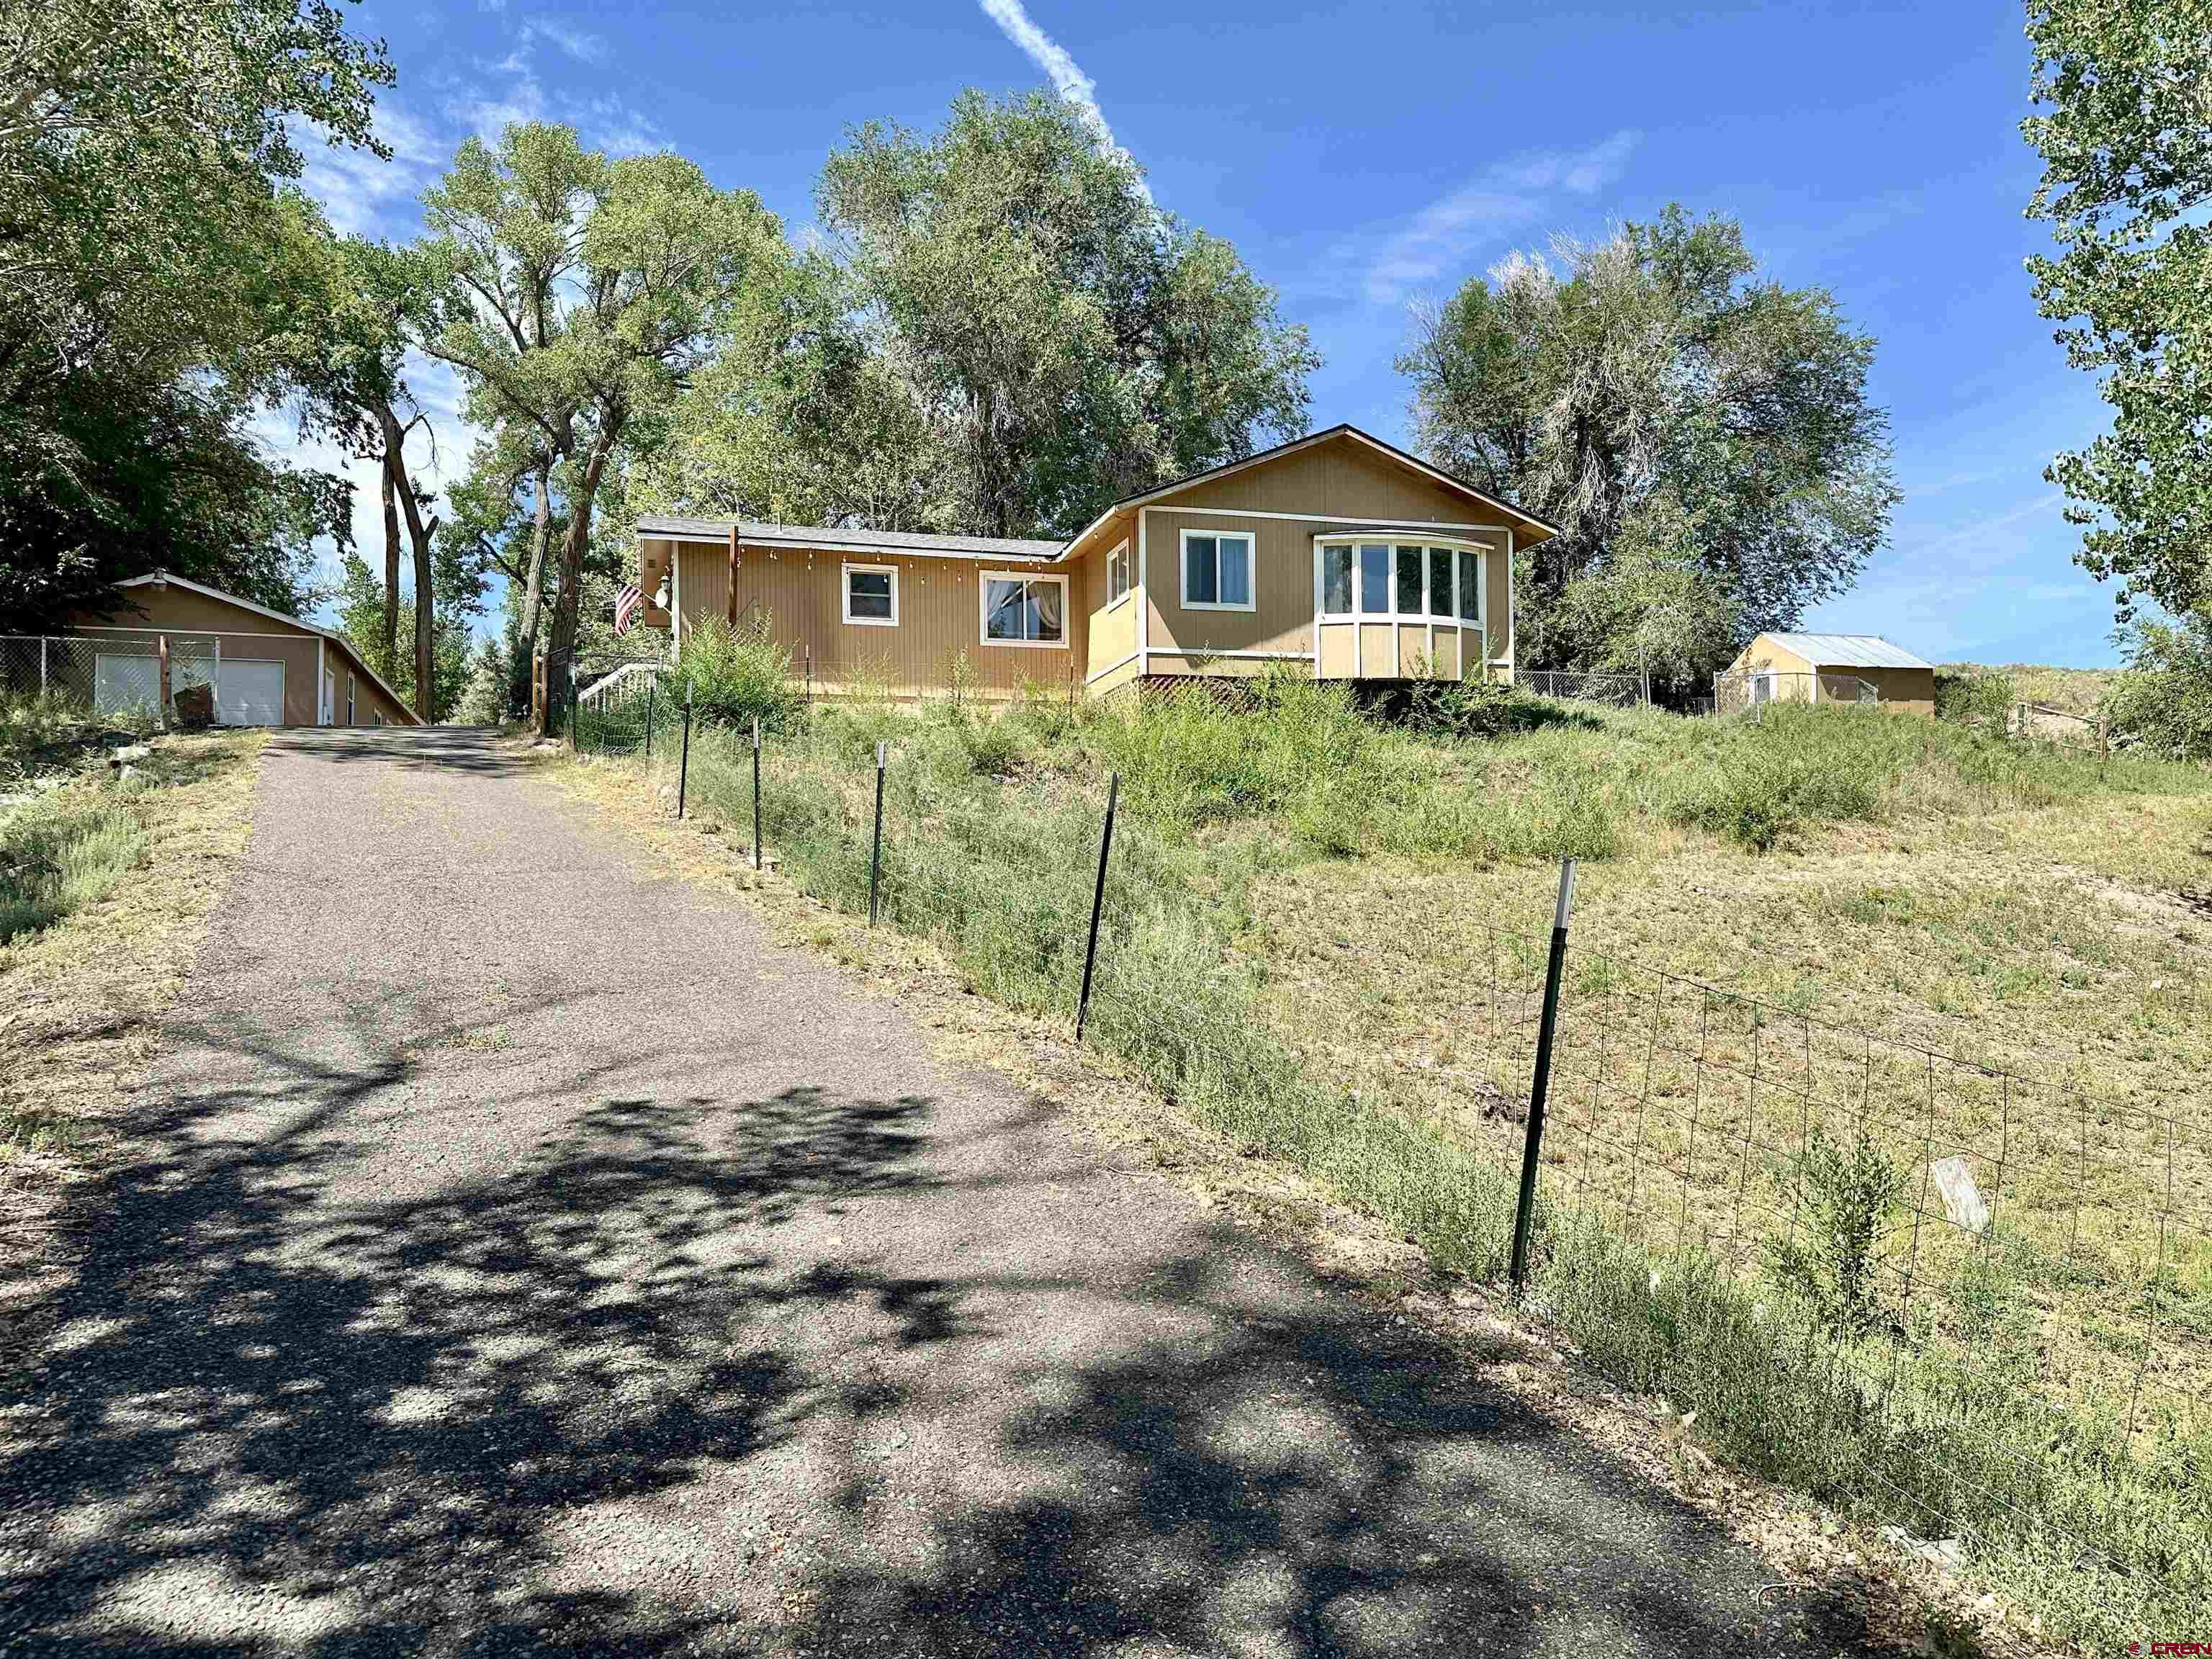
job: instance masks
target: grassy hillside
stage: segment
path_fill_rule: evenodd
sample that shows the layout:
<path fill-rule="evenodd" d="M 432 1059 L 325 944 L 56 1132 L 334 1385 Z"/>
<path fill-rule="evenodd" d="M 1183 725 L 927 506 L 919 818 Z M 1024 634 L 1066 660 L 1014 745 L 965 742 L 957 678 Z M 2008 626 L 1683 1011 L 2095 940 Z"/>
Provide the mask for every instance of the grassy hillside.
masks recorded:
<path fill-rule="evenodd" d="M 1846 708 L 1777 707 L 1759 721 L 1715 721 L 1477 697 L 1431 708 L 1426 735 L 1369 722 L 1333 693 L 1293 681 L 1251 713 L 1191 696 L 1127 720 L 1039 700 L 1004 715 L 854 703 L 817 709 L 769 742 L 764 805 L 770 848 L 806 889 L 844 909 L 866 909 L 874 744 L 890 744 L 880 901 L 890 923 L 936 937 L 979 991 L 1023 1008 L 1072 1013 L 1108 772 L 1123 788 L 1091 1024 L 1096 1042 L 1173 1100 L 1418 1238 L 1441 1267 L 1492 1278 L 1503 1270 L 1556 858 L 1584 860 L 1543 1178 L 1538 1301 L 1596 1363 L 1628 1384 L 1691 1403 L 1716 1441 L 1769 1472 L 1936 1538 L 1956 1534 L 2056 1627 L 2090 1638 L 2166 1623 L 2212 1592 L 2212 1443 L 2192 1365 L 2212 1328 L 2203 979 L 2212 906 L 2212 775 L 2199 769 L 2007 740 L 1990 730 Z M 694 744 L 693 799 L 749 828 L 750 756 L 711 732 Z M 1982 1234 L 1951 1226 L 1926 1170 L 1947 1152 L 1965 1156 L 1997 1219 Z"/>
<path fill-rule="evenodd" d="M 2012 700 L 2033 703 L 2094 718 L 2105 695 L 2122 672 L 2116 669 L 2075 669 L 2024 664 L 1998 665 L 1956 663 L 1939 665 L 1939 674 L 1998 678 L 2005 682 L 2007 696 Z"/>

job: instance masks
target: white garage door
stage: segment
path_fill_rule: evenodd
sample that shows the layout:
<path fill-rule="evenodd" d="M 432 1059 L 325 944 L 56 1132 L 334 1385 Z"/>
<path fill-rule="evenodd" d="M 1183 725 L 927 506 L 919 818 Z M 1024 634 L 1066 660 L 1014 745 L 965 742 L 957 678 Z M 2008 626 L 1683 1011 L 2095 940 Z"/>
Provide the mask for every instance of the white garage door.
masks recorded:
<path fill-rule="evenodd" d="M 233 726 L 282 725 L 285 688 L 285 665 L 280 660 L 235 659 L 226 656 L 220 665 L 218 687 L 218 718 L 221 724 Z"/>
<path fill-rule="evenodd" d="M 157 707 L 159 700 L 159 660 L 155 655 L 95 653 L 95 709 L 100 715 L 120 715 L 143 711 L 151 714 Z"/>

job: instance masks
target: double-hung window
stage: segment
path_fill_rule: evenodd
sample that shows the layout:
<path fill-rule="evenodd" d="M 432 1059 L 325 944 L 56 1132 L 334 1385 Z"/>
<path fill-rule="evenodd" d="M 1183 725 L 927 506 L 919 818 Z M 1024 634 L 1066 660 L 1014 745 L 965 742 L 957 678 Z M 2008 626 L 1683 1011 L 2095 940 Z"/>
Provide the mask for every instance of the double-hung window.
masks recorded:
<path fill-rule="evenodd" d="M 1322 616 L 1480 624 L 1483 547 L 1477 545 L 1438 545 L 1350 538 L 1318 542 L 1316 599 Z"/>
<path fill-rule="evenodd" d="M 849 625 L 896 627 L 898 618 L 898 572 L 893 566 L 846 563 L 842 568 L 842 620 Z"/>
<path fill-rule="evenodd" d="M 1127 596 L 1132 588 L 1129 544 L 1125 539 L 1109 553 L 1107 559 L 1108 592 L 1107 605 L 1110 609 Z"/>
<path fill-rule="evenodd" d="M 1183 609 L 1254 611 L 1253 538 L 1249 533 L 1185 529 L 1182 533 L 1182 603 Z"/>
<path fill-rule="evenodd" d="M 1008 571 L 981 572 L 982 641 L 986 645 L 1055 647 L 1065 644 L 1066 579 L 1064 575 L 1034 575 Z"/>

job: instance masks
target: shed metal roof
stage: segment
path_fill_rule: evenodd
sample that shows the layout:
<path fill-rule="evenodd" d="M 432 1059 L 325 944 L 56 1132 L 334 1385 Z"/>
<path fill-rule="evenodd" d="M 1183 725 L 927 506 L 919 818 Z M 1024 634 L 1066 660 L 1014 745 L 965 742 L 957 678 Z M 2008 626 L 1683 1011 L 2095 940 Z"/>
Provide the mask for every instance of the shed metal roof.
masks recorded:
<path fill-rule="evenodd" d="M 696 519 L 645 514 L 637 520 L 635 534 L 647 538 L 726 543 L 733 526 L 744 545 L 841 551 L 902 553 L 952 557 L 982 556 L 1015 560 L 1046 560 L 1056 556 L 1064 544 L 1058 541 L 798 526 L 728 519 Z"/>
<path fill-rule="evenodd" d="M 1816 667 L 1883 667 L 1930 669 L 1933 665 L 1879 635 L 1770 632 L 1760 636 L 1774 646 L 1794 654 Z"/>

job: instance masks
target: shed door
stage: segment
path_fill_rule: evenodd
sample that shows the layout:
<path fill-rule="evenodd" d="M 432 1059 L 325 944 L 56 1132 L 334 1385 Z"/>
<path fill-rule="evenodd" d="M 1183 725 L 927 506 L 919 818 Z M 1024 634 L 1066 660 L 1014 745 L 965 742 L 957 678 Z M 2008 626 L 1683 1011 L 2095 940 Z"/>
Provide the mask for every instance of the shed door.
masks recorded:
<path fill-rule="evenodd" d="M 221 664 L 218 690 L 218 718 L 221 724 L 231 726 L 272 726 L 283 724 L 285 686 L 285 665 L 280 660 L 252 659 L 226 657 Z"/>
<path fill-rule="evenodd" d="M 159 705 L 159 659 L 154 655 L 102 653 L 95 654 L 94 708 L 100 715 L 118 715 L 141 710 L 151 712 Z"/>

